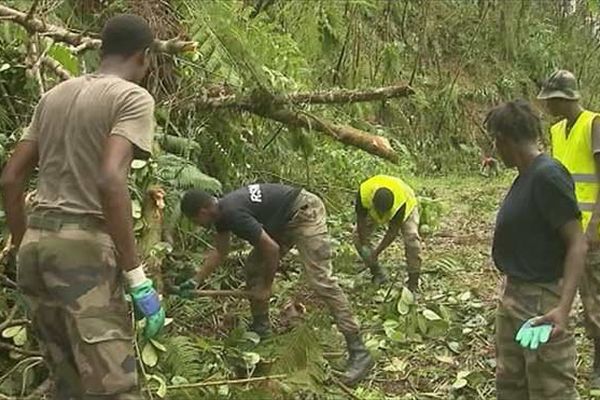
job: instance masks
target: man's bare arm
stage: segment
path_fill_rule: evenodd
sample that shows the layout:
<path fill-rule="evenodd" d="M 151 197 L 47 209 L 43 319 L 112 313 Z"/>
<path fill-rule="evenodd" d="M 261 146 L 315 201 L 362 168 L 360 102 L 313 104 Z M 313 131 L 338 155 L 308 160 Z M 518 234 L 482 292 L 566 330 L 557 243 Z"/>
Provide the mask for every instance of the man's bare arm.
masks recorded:
<path fill-rule="evenodd" d="M 376 259 L 384 250 L 388 248 L 391 243 L 395 240 L 399 233 L 401 225 L 400 222 L 391 221 L 386 232 L 386 233 L 379 244 L 375 249 L 372 256 Z"/>
<path fill-rule="evenodd" d="M 552 335 L 555 337 L 568 328 L 568 318 L 581 276 L 583 273 L 585 262 L 585 258 L 587 251 L 587 244 L 581 228 L 581 224 L 579 220 L 574 220 L 567 223 L 560 229 L 560 233 L 566 245 L 567 251 L 564 263 L 564 269 L 561 296 L 557 306 L 544 315 L 538 318 L 534 321 L 534 325 L 545 323 L 553 325 L 554 327 Z"/>
<path fill-rule="evenodd" d="M 134 146 L 126 139 L 118 135 L 112 135 L 107 139 L 103 155 L 98 186 L 104 215 L 109 233 L 117 249 L 119 266 L 126 272 L 138 267 L 139 263 L 133 228 L 133 221 L 131 209 L 131 200 L 128 189 L 127 179 L 134 152 Z"/>
<path fill-rule="evenodd" d="M 230 232 L 221 232 L 216 234 L 215 243 L 215 248 L 208 251 L 202 267 L 198 273 L 196 278 L 200 284 L 205 281 L 216 269 L 219 265 L 223 263 L 229 253 L 230 245 Z"/>
<path fill-rule="evenodd" d="M 36 141 L 22 141 L 16 147 L 12 155 L 8 161 L 2 173 L 1 182 L 4 206 L 6 214 L 8 226 L 12 238 L 11 245 L 18 247 L 21 242 L 26 229 L 25 201 L 24 198 L 27 182 L 38 163 L 38 146 Z"/>

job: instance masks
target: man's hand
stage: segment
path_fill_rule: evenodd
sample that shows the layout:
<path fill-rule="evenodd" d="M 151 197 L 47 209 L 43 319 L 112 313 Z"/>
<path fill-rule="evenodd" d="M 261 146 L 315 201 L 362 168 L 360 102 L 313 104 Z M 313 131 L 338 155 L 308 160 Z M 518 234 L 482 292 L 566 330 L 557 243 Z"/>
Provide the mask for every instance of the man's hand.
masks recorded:
<path fill-rule="evenodd" d="M 151 280 L 146 278 L 142 264 L 136 268 L 127 272 L 126 277 L 129 283 L 130 287 L 129 291 L 134 305 L 136 319 L 140 319 L 145 318 L 146 322 L 144 329 L 143 336 L 147 339 L 154 338 L 160 331 L 164 325 L 165 321 L 165 313 L 160 301 L 158 294 L 155 289 Z"/>
<path fill-rule="evenodd" d="M 559 306 L 551 310 L 543 316 L 538 317 L 531 320 L 531 326 L 536 327 L 541 326 L 545 324 L 552 325 L 551 338 L 554 338 L 567 331 L 568 325 L 569 311 L 567 308 Z"/>

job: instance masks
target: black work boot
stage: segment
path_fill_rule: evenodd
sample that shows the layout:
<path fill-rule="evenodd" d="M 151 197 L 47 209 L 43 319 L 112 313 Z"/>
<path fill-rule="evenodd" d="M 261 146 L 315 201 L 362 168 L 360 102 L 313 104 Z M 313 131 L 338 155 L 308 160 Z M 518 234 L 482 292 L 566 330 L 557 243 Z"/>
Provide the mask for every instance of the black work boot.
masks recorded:
<path fill-rule="evenodd" d="M 591 389 L 600 389 L 600 339 L 597 338 L 593 340 L 594 348 L 594 357 L 593 370 L 590 379 L 590 385 Z"/>
<path fill-rule="evenodd" d="M 369 352 L 364 345 L 360 336 L 357 332 L 353 334 L 344 334 L 346 340 L 348 352 L 349 355 L 345 371 L 341 378 L 342 383 L 350 387 L 354 386 L 361 380 L 365 378 L 374 365 L 374 361 Z"/>
<path fill-rule="evenodd" d="M 370 271 L 372 275 L 372 282 L 377 285 L 379 286 L 387 282 L 388 282 L 388 278 L 385 272 L 381 266 L 378 263 L 371 266 L 369 266 Z"/>
<path fill-rule="evenodd" d="M 258 334 L 262 339 L 272 336 L 272 332 L 268 314 L 263 314 L 261 315 L 254 315 L 253 320 L 248 329 Z"/>
<path fill-rule="evenodd" d="M 409 273 L 408 275 L 407 286 L 410 291 L 414 293 L 416 293 L 419 289 L 419 281 L 420 273 L 416 272 L 417 273 Z"/>

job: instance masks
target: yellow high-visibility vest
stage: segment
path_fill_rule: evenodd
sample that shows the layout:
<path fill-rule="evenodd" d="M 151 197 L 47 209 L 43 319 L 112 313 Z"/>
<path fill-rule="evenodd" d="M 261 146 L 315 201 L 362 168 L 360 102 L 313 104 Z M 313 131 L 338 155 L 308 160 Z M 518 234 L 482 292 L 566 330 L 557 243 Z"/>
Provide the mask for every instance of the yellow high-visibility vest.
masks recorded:
<path fill-rule="evenodd" d="M 369 215 L 375 223 L 380 225 L 389 223 L 402 206 L 406 204 L 404 215 L 404 222 L 410 215 L 418 203 L 414 191 L 405 182 L 398 178 L 385 175 L 376 175 L 363 182 L 360 186 L 359 190 L 361 203 L 364 208 L 368 210 Z M 394 200 L 392 208 L 383 215 L 379 215 L 373 206 L 373 199 L 376 191 L 381 188 L 387 188 L 394 194 Z"/>
<path fill-rule="evenodd" d="M 598 114 L 586 110 L 581 113 L 572 127 L 568 136 L 566 131 L 567 121 L 565 118 L 551 127 L 551 139 L 553 156 L 561 162 L 571 174 L 575 183 L 575 188 L 576 196 L 582 215 L 582 223 L 584 230 L 587 228 L 596 201 L 598 190 L 598 185 L 594 158 L 592 150 L 592 124 L 593 120 Z"/>

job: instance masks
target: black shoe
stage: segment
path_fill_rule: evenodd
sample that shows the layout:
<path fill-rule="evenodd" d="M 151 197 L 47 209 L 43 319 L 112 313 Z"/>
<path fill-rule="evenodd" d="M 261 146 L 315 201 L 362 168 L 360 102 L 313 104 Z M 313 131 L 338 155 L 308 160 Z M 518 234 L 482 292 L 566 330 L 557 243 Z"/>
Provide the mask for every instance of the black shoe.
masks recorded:
<path fill-rule="evenodd" d="M 248 329 L 254 332 L 264 339 L 272 336 L 273 332 L 272 332 L 268 314 L 264 314 L 266 315 L 261 315 L 253 316 L 253 321 L 250 325 Z"/>
<path fill-rule="evenodd" d="M 414 293 L 418 292 L 419 288 L 419 278 L 420 274 L 418 273 L 409 273 L 409 276 L 407 282 L 407 288 L 413 293 Z"/>
<path fill-rule="evenodd" d="M 378 264 L 369 267 L 370 271 L 372 275 L 372 282 L 377 285 L 379 286 L 387 282 L 388 282 L 388 278 L 385 272 L 382 267 Z"/>
<path fill-rule="evenodd" d="M 345 337 L 349 355 L 346 369 L 341 378 L 342 383 L 349 387 L 353 387 L 361 380 L 365 378 L 374 365 L 374 361 L 369 352 L 366 348 L 361 339 L 359 334 L 346 334 Z"/>

